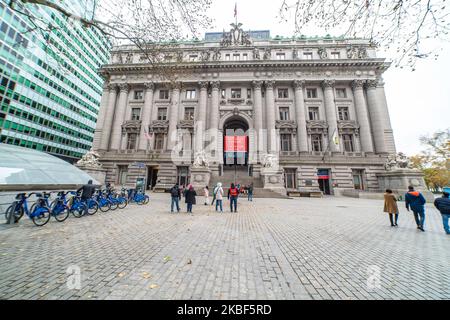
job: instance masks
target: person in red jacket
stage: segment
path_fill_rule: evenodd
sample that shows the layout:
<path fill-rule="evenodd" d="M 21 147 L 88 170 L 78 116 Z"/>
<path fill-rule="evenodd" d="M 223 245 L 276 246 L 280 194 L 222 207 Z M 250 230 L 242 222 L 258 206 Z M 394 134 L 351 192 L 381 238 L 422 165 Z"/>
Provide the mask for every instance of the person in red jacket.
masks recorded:
<path fill-rule="evenodd" d="M 237 200 L 239 196 L 239 189 L 235 187 L 234 183 L 232 183 L 230 188 L 228 192 L 228 198 L 230 201 L 230 208 L 232 213 L 233 211 L 233 205 L 234 207 L 234 212 L 237 212 Z"/>

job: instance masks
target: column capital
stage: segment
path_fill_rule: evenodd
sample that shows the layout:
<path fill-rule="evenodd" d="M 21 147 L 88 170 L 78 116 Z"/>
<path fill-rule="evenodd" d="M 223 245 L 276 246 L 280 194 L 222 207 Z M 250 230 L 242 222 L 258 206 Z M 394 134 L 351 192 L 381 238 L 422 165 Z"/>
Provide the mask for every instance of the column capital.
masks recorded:
<path fill-rule="evenodd" d="M 200 89 L 207 89 L 209 84 L 207 81 L 202 81 L 198 82 L 198 83 L 200 87 Z"/>
<path fill-rule="evenodd" d="M 266 89 L 273 89 L 274 85 L 275 85 L 275 81 L 273 80 L 267 80 L 266 79 L 265 84 Z"/>
<path fill-rule="evenodd" d="M 126 93 L 130 90 L 130 86 L 126 83 L 122 83 L 118 84 L 118 86 L 120 90 L 120 92 L 124 92 Z"/>
<path fill-rule="evenodd" d="M 351 83 L 351 87 L 352 85 L 353 90 L 360 89 L 362 89 L 364 86 L 366 81 L 361 79 L 357 79 L 359 80 L 353 80 Z"/>
<path fill-rule="evenodd" d="M 321 84 L 324 89 L 329 88 L 334 88 L 335 84 L 335 80 L 323 80 Z"/>
<path fill-rule="evenodd" d="M 296 89 L 303 89 L 303 88 L 305 84 L 305 80 L 294 80 L 293 83 L 293 87 Z"/>
<path fill-rule="evenodd" d="M 220 89 L 220 81 L 214 81 L 210 83 L 212 84 L 211 85 L 213 90 L 216 89 L 218 89 L 216 90 Z"/>
<path fill-rule="evenodd" d="M 252 85 L 254 89 L 261 89 L 261 88 L 263 84 L 263 82 L 261 81 L 252 81 Z"/>
<path fill-rule="evenodd" d="M 382 80 L 378 79 L 369 79 L 371 80 L 367 80 L 366 84 L 367 88 L 373 88 L 382 87 L 384 86 L 384 82 L 383 84 Z"/>
<path fill-rule="evenodd" d="M 152 82 L 146 82 L 145 81 L 144 86 L 147 90 L 154 90 L 155 86 L 156 85 Z"/>
<path fill-rule="evenodd" d="M 104 88 L 107 90 L 112 91 L 116 90 L 118 86 L 117 85 L 117 84 L 110 83 Z"/>

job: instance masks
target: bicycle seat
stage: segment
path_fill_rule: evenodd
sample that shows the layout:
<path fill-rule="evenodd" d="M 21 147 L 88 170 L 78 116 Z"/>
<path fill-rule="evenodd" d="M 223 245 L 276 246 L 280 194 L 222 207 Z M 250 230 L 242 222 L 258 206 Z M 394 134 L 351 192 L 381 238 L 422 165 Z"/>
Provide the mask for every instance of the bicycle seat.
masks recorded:
<path fill-rule="evenodd" d="M 35 194 L 37 198 L 42 198 L 43 196 L 43 194 L 41 193 L 37 193 Z"/>
<path fill-rule="evenodd" d="M 15 198 L 16 200 L 20 200 L 24 198 L 26 195 L 25 193 L 21 193 L 17 194 Z"/>

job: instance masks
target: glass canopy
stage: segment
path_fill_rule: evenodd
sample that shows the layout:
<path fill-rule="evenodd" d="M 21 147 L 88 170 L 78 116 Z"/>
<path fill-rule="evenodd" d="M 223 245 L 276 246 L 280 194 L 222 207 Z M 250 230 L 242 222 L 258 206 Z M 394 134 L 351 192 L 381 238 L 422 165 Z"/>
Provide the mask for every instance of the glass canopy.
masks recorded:
<path fill-rule="evenodd" d="M 56 157 L 49 154 L 31 149 L 0 143 L 0 185 L 79 185 L 86 184 L 91 178 L 95 184 L 99 183 L 89 175 L 76 167 Z"/>

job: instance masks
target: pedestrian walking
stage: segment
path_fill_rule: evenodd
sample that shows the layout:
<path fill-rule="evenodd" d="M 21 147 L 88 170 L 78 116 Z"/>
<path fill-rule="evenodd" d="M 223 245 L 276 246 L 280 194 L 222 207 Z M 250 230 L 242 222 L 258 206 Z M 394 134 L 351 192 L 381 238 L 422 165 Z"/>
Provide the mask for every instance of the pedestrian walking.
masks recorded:
<path fill-rule="evenodd" d="M 426 200 L 420 192 L 414 190 L 414 186 L 408 186 L 409 191 L 405 195 L 405 204 L 408 211 L 412 210 L 414 215 L 415 220 L 417 225 L 417 229 L 418 229 L 424 232 L 425 214 L 425 206 Z"/>
<path fill-rule="evenodd" d="M 251 183 L 248 187 L 247 191 L 248 195 L 248 201 L 253 201 L 253 183 Z"/>
<path fill-rule="evenodd" d="M 399 210 L 397 204 L 397 200 L 391 189 L 387 189 L 384 195 L 384 212 L 388 213 L 392 228 L 393 227 L 398 227 L 398 220 Z"/>
<path fill-rule="evenodd" d="M 209 187 L 207 186 L 205 186 L 204 191 L 203 189 L 205 199 L 204 204 L 205 206 L 209 204 Z"/>
<path fill-rule="evenodd" d="M 170 189 L 171 197 L 171 211 L 173 214 L 174 210 L 174 206 L 176 206 L 177 212 L 181 212 L 180 211 L 179 201 L 181 200 L 181 192 L 180 188 L 178 184 L 176 184 Z"/>
<path fill-rule="evenodd" d="M 216 202 L 215 210 L 218 211 L 218 210 L 220 206 L 220 212 L 224 213 L 223 212 L 223 199 L 224 191 L 222 187 L 222 183 L 218 182 L 213 192 L 214 194 L 214 198 Z"/>
<path fill-rule="evenodd" d="M 84 215 L 87 215 L 88 213 L 88 200 L 92 197 L 94 193 L 96 188 L 93 184 L 93 180 L 89 180 L 87 184 L 78 189 L 77 192 L 82 192 L 81 197 L 81 201 L 85 204 L 84 209 Z"/>
<path fill-rule="evenodd" d="M 196 196 L 197 194 L 192 185 L 189 185 L 187 190 L 185 192 L 185 201 L 187 205 L 187 213 L 191 213 L 192 216 L 192 209 L 194 204 L 195 206 L 196 202 Z"/>
<path fill-rule="evenodd" d="M 239 189 L 232 183 L 230 188 L 228 192 L 228 198 L 230 201 L 230 209 L 232 213 L 233 211 L 233 206 L 234 208 L 234 212 L 237 212 L 237 202 L 239 195 Z"/>
<path fill-rule="evenodd" d="M 450 235 L 449 221 L 450 215 L 450 197 L 449 199 L 450 194 L 447 192 L 443 192 L 443 194 L 441 198 L 437 198 L 434 202 L 435 207 L 439 210 L 442 216 L 443 224 L 444 229 L 447 235 Z"/>

